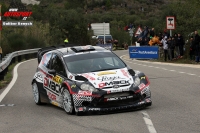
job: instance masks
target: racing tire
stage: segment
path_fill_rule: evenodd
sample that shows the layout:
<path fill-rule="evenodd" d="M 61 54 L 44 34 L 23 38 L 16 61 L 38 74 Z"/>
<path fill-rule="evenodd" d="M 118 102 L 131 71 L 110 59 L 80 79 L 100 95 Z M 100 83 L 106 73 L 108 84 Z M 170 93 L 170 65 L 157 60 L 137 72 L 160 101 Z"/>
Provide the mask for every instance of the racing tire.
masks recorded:
<path fill-rule="evenodd" d="M 37 105 L 41 105 L 42 104 L 40 96 L 40 94 L 37 83 L 35 82 L 33 82 L 32 87 L 33 92 L 33 96 L 34 100 Z"/>
<path fill-rule="evenodd" d="M 62 93 L 63 99 L 63 107 L 66 113 L 72 115 L 70 114 L 74 114 L 74 109 L 75 111 L 74 106 L 73 99 L 71 94 L 70 93 L 67 88 L 64 88 Z"/>

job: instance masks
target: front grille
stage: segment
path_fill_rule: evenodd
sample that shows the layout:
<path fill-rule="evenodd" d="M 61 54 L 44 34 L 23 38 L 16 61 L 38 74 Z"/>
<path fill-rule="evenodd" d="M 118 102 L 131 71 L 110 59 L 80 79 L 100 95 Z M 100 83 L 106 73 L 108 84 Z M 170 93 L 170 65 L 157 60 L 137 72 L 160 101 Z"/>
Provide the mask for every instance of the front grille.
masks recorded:
<path fill-rule="evenodd" d="M 130 93 L 132 92 L 125 92 L 123 93 L 117 93 L 105 95 L 99 102 L 94 105 L 97 107 L 105 107 L 103 108 L 110 107 L 115 107 L 120 106 L 127 105 L 135 103 L 135 102 L 140 100 L 141 99 L 141 95 Z M 104 98 L 111 98 L 116 97 L 122 97 L 124 96 L 134 96 L 131 98 L 118 100 L 110 101 L 104 101 Z"/>
<path fill-rule="evenodd" d="M 118 93 L 113 93 L 105 95 L 104 98 L 110 98 L 115 97 L 128 96 L 133 95 L 133 93 L 131 92 L 122 92 Z"/>

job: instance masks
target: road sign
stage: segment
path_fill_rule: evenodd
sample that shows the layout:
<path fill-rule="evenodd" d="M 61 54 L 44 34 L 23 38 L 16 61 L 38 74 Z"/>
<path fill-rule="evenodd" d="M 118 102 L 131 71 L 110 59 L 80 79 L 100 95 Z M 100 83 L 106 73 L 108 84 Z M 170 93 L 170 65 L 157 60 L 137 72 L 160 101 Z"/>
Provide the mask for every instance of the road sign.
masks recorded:
<path fill-rule="evenodd" d="M 139 26 L 135 33 L 135 36 L 137 36 L 141 34 L 142 32 L 142 30 L 140 26 Z"/>
<path fill-rule="evenodd" d="M 132 38 L 133 37 L 133 33 L 134 33 L 132 28 L 131 30 L 130 28 L 129 34 Z"/>
<path fill-rule="evenodd" d="M 167 16 L 166 19 L 166 28 L 169 30 L 174 30 L 175 28 L 175 17 L 173 16 Z"/>

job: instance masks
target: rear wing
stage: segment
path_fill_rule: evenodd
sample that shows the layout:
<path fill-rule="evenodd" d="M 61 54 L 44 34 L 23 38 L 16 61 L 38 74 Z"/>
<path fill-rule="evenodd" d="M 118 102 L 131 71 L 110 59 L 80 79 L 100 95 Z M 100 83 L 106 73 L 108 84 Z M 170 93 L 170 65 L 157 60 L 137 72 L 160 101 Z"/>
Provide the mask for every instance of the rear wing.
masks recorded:
<path fill-rule="evenodd" d="M 62 44 L 60 45 L 56 45 L 52 46 L 44 47 L 38 50 L 37 56 L 38 62 L 39 64 L 41 60 L 43 55 L 48 52 L 56 49 L 68 47 L 79 46 L 81 45 L 79 44 Z"/>

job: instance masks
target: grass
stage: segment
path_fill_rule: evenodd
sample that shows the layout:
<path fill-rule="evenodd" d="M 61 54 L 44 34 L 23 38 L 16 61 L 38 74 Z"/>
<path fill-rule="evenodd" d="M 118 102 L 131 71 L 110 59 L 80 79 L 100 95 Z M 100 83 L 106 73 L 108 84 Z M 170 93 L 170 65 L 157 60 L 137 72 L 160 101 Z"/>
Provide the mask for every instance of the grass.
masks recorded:
<path fill-rule="evenodd" d="M 0 83 L 0 89 L 2 89 L 6 87 L 11 81 L 13 77 L 13 71 L 14 67 L 19 63 L 17 62 L 15 63 L 14 63 L 8 67 L 8 72 L 5 74 L 4 79 L 5 80 L 1 80 Z"/>

